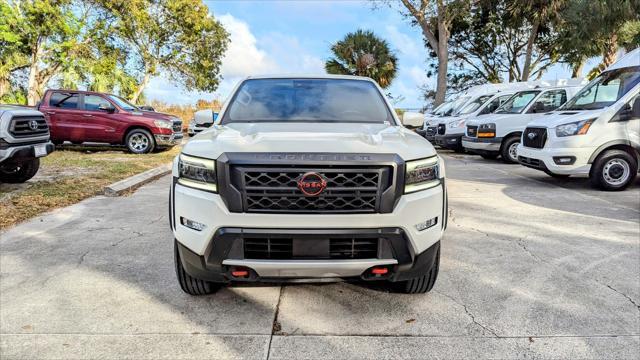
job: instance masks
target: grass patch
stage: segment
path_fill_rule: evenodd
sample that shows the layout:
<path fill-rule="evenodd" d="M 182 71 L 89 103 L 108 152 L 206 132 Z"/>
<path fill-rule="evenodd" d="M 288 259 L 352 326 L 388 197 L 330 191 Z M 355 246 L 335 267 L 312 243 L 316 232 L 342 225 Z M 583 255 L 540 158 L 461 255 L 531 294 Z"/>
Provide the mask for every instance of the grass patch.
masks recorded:
<path fill-rule="evenodd" d="M 176 146 L 172 149 L 158 153 L 139 155 L 131 154 L 109 148 L 68 147 L 57 150 L 48 156 L 42 159 L 39 173 L 23 187 L 17 190 L 11 189 L 5 184 L 0 185 L 0 229 L 3 229 L 53 209 L 70 205 L 92 196 L 102 193 L 105 186 L 128 177 L 170 162 L 180 152 L 180 147 Z"/>

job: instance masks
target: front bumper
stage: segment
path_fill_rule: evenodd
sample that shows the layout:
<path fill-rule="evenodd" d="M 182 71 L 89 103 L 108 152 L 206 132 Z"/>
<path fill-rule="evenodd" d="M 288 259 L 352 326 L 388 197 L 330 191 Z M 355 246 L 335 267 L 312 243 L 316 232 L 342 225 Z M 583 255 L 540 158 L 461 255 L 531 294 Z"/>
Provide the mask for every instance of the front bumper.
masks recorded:
<path fill-rule="evenodd" d="M 417 277 L 425 273 L 433 266 L 440 243 L 436 243 L 420 254 L 414 254 L 408 245 L 403 231 L 398 228 L 357 229 L 305 230 L 282 229 L 278 230 L 258 229 L 221 228 L 216 233 L 203 255 L 198 255 L 178 242 L 177 246 L 182 266 L 188 274 L 196 278 L 221 283 L 227 283 L 231 281 L 288 281 L 359 278 L 365 280 L 380 280 L 401 281 Z M 294 236 L 299 243 L 311 243 L 304 248 L 311 248 L 323 238 L 345 236 L 376 236 L 380 238 L 378 258 L 366 259 L 303 259 L 291 260 L 243 259 L 243 243 L 245 239 L 257 236 L 269 236 L 274 233 L 280 236 Z M 373 267 L 385 267 L 390 271 L 383 276 L 371 274 L 368 270 Z M 233 269 L 249 269 L 249 276 L 237 277 L 232 275 Z"/>
<path fill-rule="evenodd" d="M 463 134 L 447 134 L 443 135 L 435 135 L 435 144 L 443 148 L 450 149 L 457 149 L 462 147 L 462 140 Z"/>
<path fill-rule="evenodd" d="M 183 137 L 183 133 L 174 133 L 170 135 L 157 134 L 153 136 L 155 136 L 156 145 L 160 146 L 172 146 L 179 145 L 182 141 Z"/>
<path fill-rule="evenodd" d="M 28 159 L 46 156 L 54 151 L 55 147 L 53 143 L 49 141 L 45 142 L 42 142 L 26 144 L 11 144 L 0 147 L 0 162 L 9 161 L 18 161 L 22 159 Z"/>
<path fill-rule="evenodd" d="M 462 139 L 462 147 L 472 150 L 476 150 L 492 152 L 496 152 L 500 151 L 500 147 L 502 142 L 502 138 L 494 137 L 496 138 L 477 138 L 473 137 L 463 136 Z"/>
<path fill-rule="evenodd" d="M 567 148 L 546 147 L 541 149 L 526 147 L 520 144 L 517 149 L 518 158 L 520 163 L 524 166 L 543 171 L 548 171 L 555 174 L 566 175 L 588 175 L 592 166 L 588 161 L 597 148 L 593 147 Z M 563 157 L 576 159 L 570 164 L 560 165 L 555 162 L 559 159 Z"/>

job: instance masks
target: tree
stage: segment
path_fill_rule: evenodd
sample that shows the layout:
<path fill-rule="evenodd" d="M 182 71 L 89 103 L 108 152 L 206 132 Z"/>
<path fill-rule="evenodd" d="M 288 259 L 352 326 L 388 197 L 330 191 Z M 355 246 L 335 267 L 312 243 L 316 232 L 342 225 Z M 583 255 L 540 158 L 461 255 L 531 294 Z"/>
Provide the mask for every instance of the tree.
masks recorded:
<path fill-rule="evenodd" d="M 334 56 L 330 59 L 326 61 L 325 66 L 327 73 L 334 74 L 365 76 L 369 77 L 376 81 L 383 88 L 387 88 L 391 83 L 395 77 L 397 72 L 397 57 L 390 49 L 388 43 L 384 40 L 379 38 L 372 31 L 358 30 L 356 32 L 347 34 L 344 38 L 331 46 L 331 50 Z"/>
<path fill-rule="evenodd" d="M 117 36 L 130 48 L 138 77 L 138 86 L 130 98 L 132 102 L 136 103 L 152 77 L 163 72 L 173 81 L 181 85 L 188 90 L 214 91 L 219 85 L 221 60 L 226 49 L 228 41 L 228 34 L 221 25 L 209 14 L 208 9 L 200 0 L 100 0 L 104 7 L 115 16 Z"/>

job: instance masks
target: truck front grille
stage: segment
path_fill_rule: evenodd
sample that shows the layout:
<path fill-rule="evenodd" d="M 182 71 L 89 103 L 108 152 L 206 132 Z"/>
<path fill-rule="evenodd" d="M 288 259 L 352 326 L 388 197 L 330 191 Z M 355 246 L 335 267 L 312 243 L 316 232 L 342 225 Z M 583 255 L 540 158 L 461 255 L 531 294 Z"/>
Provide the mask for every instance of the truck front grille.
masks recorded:
<path fill-rule="evenodd" d="M 232 184 L 240 191 L 243 204 L 243 211 L 247 212 L 312 213 L 373 213 L 379 211 L 381 194 L 389 187 L 392 181 L 392 167 L 359 167 L 317 168 L 296 166 L 284 167 L 279 166 L 258 168 L 250 166 L 232 166 Z M 307 196 L 298 186 L 298 182 L 306 173 L 317 173 L 326 181 L 326 187 L 318 196 Z"/>
<path fill-rule="evenodd" d="M 544 148 L 547 138 L 547 133 L 546 128 L 527 127 L 524 132 L 522 140 L 523 142 L 523 146 L 533 148 Z"/>
<path fill-rule="evenodd" d="M 308 239 L 301 241 L 296 241 L 292 238 L 264 237 L 258 238 L 248 237 L 244 239 L 244 259 L 276 259 L 280 260 L 297 259 L 372 259 L 378 257 L 379 239 L 375 237 L 350 237 L 328 238 Z"/>
<path fill-rule="evenodd" d="M 440 135 L 444 135 L 446 131 L 446 124 L 438 124 L 438 134 Z"/>
<path fill-rule="evenodd" d="M 478 126 L 473 125 L 469 125 L 468 127 L 467 125 L 467 136 L 472 137 L 477 137 L 477 134 Z"/>
<path fill-rule="evenodd" d="M 44 135 L 48 134 L 49 130 L 46 120 L 43 116 L 16 116 L 12 119 L 9 130 L 12 136 L 19 138 Z"/>

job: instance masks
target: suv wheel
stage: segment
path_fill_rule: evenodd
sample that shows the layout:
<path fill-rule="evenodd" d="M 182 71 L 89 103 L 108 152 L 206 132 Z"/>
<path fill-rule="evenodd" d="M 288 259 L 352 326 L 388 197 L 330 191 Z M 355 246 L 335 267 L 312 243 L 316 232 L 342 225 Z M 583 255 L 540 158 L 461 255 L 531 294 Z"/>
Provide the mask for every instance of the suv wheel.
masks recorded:
<path fill-rule="evenodd" d="M 517 147 L 520 142 L 520 137 L 512 136 L 504 141 L 501 151 L 501 156 L 503 161 L 508 164 L 513 164 L 518 163 L 517 154 Z"/>
<path fill-rule="evenodd" d="M 210 282 L 194 278 L 187 274 L 182 265 L 179 254 L 177 243 L 174 239 L 174 258 L 177 278 L 181 288 L 187 294 L 196 296 L 212 294 L 219 289 L 220 285 Z"/>
<path fill-rule="evenodd" d="M 592 186 L 603 190 L 612 191 L 616 191 L 623 190 L 631 184 L 636 178 L 638 170 L 638 163 L 636 159 L 627 152 L 620 150 L 609 150 L 598 156 L 591 169 L 590 174 L 590 179 Z"/>
<path fill-rule="evenodd" d="M 0 182 L 9 183 L 23 183 L 32 178 L 37 172 L 39 168 L 39 158 L 34 158 L 18 162 L 11 162 L 3 164 L 0 164 Z"/>
<path fill-rule="evenodd" d="M 435 262 L 432 267 L 426 273 L 419 277 L 412 279 L 395 283 L 396 289 L 401 292 L 408 294 L 422 294 L 431 291 L 436 281 L 439 272 L 440 254 L 440 249 L 437 250 Z"/>
<path fill-rule="evenodd" d="M 152 135 L 149 131 L 142 129 L 134 129 L 129 132 L 126 137 L 125 142 L 127 147 L 130 152 L 137 154 L 143 154 L 151 152 L 155 147 L 155 143 L 154 139 Z"/>

